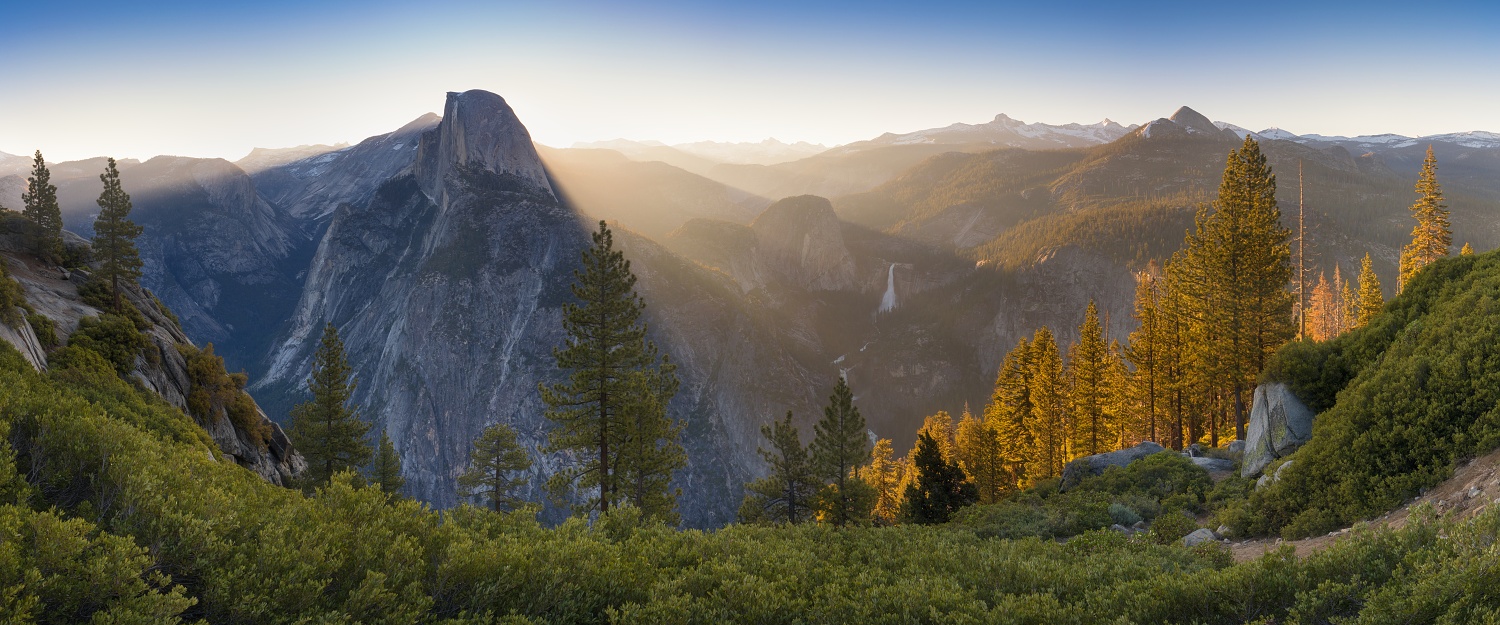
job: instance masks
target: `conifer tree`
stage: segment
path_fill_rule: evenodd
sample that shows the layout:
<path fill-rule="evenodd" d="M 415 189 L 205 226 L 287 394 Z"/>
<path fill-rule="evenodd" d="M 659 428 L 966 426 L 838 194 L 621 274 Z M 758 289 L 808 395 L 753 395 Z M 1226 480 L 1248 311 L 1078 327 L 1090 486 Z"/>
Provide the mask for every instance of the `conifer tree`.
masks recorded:
<path fill-rule="evenodd" d="M 1031 423 L 1031 437 L 1034 442 L 1034 452 L 1027 464 L 1028 478 L 1033 481 L 1060 475 L 1064 464 L 1071 459 L 1067 391 L 1062 359 L 1051 330 L 1045 326 L 1037 330 L 1031 343 L 1032 351 L 1029 376 L 1029 395 L 1033 403 L 1034 413 Z"/>
<path fill-rule="evenodd" d="M 632 390 L 633 401 L 623 409 L 624 422 L 615 465 L 621 497 L 642 512 L 645 517 L 671 525 L 677 525 L 676 500 L 682 491 L 669 487 L 673 472 L 686 466 L 686 454 L 679 442 L 683 426 L 667 415 L 667 401 L 676 393 L 679 382 L 675 375 L 675 367 L 664 354 L 659 367 L 635 373 L 632 381 L 639 387 Z"/>
<path fill-rule="evenodd" d="M 882 438 L 876 441 L 872 449 L 870 464 L 858 470 L 859 476 L 875 491 L 875 503 L 871 516 L 878 524 L 889 525 L 897 521 L 902 500 L 905 463 L 895 458 L 891 440 Z"/>
<path fill-rule="evenodd" d="M 940 448 L 940 443 L 931 436 L 923 432 L 919 437 L 914 453 L 916 467 L 919 474 L 918 480 L 906 487 L 900 515 L 904 522 L 923 524 L 938 524 L 947 522 L 953 514 L 963 507 L 975 503 L 979 497 L 975 486 L 967 480 L 965 474 L 955 461 L 944 460 Z"/>
<path fill-rule="evenodd" d="M 1232 406 L 1237 437 L 1243 439 L 1250 390 L 1273 351 L 1293 336 L 1292 307 L 1294 297 L 1285 289 L 1291 278 L 1289 231 L 1280 224 L 1280 212 L 1275 199 L 1276 179 L 1252 135 L 1247 135 L 1241 148 L 1230 152 L 1212 214 L 1200 209 L 1193 231 L 1174 263 L 1185 265 L 1179 274 L 1190 309 L 1186 311 L 1204 350 L 1201 375 L 1222 388 Z M 1210 433 L 1217 440 L 1217 428 Z"/>
<path fill-rule="evenodd" d="M 1137 276 L 1137 284 L 1134 313 L 1138 328 L 1130 334 L 1125 356 L 1134 368 L 1131 384 L 1136 405 L 1141 412 L 1142 433 L 1146 439 L 1159 442 L 1163 440 L 1159 432 L 1159 417 L 1162 406 L 1158 402 L 1158 396 L 1167 389 L 1163 383 L 1164 363 L 1161 352 L 1164 348 L 1165 330 L 1160 307 L 1160 289 L 1161 277 L 1150 268 Z"/>
<path fill-rule="evenodd" d="M 303 480 L 309 488 L 324 484 L 337 472 L 357 469 L 369 461 L 372 451 L 365 438 L 371 425 L 360 419 L 358 412 L 349 402 L 357 383 L 352 376 L 338 332 L 331 322 L 325 326 L 308 383 L 311 400 L 298 405 L 291 410 L 292 425 L 290 436 L 309 464 Z"/>
<path fill-rule="evenodd" d="M 1036 455 L 1035 440 L 1032 435 L 1034 411 L 1030 396 L 1030 381 L 1032 348 L 1028 338 L 1022 337 L 1002 362 L 990 403 L 985 407 L 984 420 L 997 432 L 1000 448 L 999 454 L 1007 460 L 1009 473 L 1014 485 L 1029 484 L 1031 471 L 1029 463 Z"/>
<path fill-rule="evenodd" d="M 400 458 L 386 432 L 382 431 L 379 444 L 371 469 L 370 481 L 377 486 L 388 496 L 398 496 L 405 483 L 401 473 L 402 469 Z"/>
<path fill-rule="evenodd" d="M 759 447 L 758 452 L 771 468 L 771 475 L 747 484 L 747 493 L 741 506 L 740 517 L 742 521 L 767 520 L 774 523 L 798 524 L 812 519 L 819 491 L 824 485 L 818 478 L 807 450 L 801 443 L 797 428 L 792 423 L 792 414 L 789 410 L 784 419 L 761 427 L 761 433 L 773 447 L 771 451 Z"/>
<path fill-rule="evenodd" d="M 919 437 L 924 434 L 932 437 L 938 444 L 940 453 L 945 461 L 954 460 L 955 454 L 954 435 L 955 431 L 953 419 L 946 411 L 939 411 L 935 414 L 925 417 L 917 432 Z M 907 487 L 916 482 L 920 474 L 914 463 L 915 459 L 915 443 L 913 448 L 905 457 L 906 465 L 903 472 L 903 479 L 899 486 L 899 490 L 904 493 Z"/>
<path fill-rule="evenodd" d="M 532 460 L 524 448 L 519 445 L 516 431 L 505 423 L 496 423 L 485 428 L 473 444 L 470 454 L 469 464 L 457 480 L 460 495 L 464 497 L 478 497 L 488 500 L 490 508 L 495 512 L 514 508 L 524 503 L 514 493 L 526 483 L 524 473 L 532 467 Z"/>
<path fill-rule="evenodd" d="M 1337 301 L 1337 293 L 1327 278 L 1326 272 L 1322 272 L 1314 286 L 1309 313 L 1309 335 L 1315 341 L 1326 341 L 1337 335 L 1337 325 L 1336 312 L 1339 308 Z"/>
<path fill-rule="evenodd" d="M 1470 244 L 1467 242 L 1461 247 L 1460 254 L 1462 256 L 1473 255 L 1474 251 Z"/>
<path fill-rule="evenodd" d="M 613 246 L 613 235 L 603 220 L 592 237 L 593 245 L 582 253 L 582 270 L 575 270 L 572 291 L 579 303 L 564 304 L 563 325 L 568 335 L 563 347 L 553 351 L 559 367 L 571 372 L 565 383 L 538 386 L 547 408 L 546 416 L 558 425 L 549 434 L 549 451 L 573 451 L 582 459 L 580 465 L 554 475 L 549 485 L 554 491 L 596 492 L 589 506 L 604 514 L 621 497 L 649 503 L 648 515 L 664 510 L 669 514 L 666 474 L 679 465 L 675 436 L 680 430 L 666 421 L 663 412 L 677 386 L 671 364 L 662 361 L 654 344 L 646 340 L 646 326 L 639 320 L 645 304 L 634 290 L 636 279 L 622 253 Z"/>
<path fill-rule="evenodd" d="M 1354 287 L 1354 280 L 1343 280 L 1339 278 L 1341 285 L 1339 301 L 1341 305 L 1339 334 L 1358 327 L 1359 311 L 1359 299 Z"/>
<path fill-rule="evenodd" d="M 980 503 L 993 504 L 1011 489 L 1014 483 L 1007 470 L 1006 459 L 1002 453 L 999 433 L 990 423 L 973 415 L 966 409 L 959 421 L 955 433 L 955 458 L 969 480 L 975 485 Z"/>
<path fill-rule="evenodd" d="M 1419 197 L 1410 210 L 1417 223 L 1412 232 L 1412 241 L 1402 251 L 1398 284 L 1398 292 L 1403 289 L 1406 283 L 1422 268 L 1449 254 L 1452 239 L 1449 213 L 1441 187 L 1436 178 L 1436 161 L 1433 148 L 1429 145 L 1415 190 Z"/>
<path fill-rule="evenodd" d="M 22 212 L 23 216 L 41 228 L 38 237 L 32 243 L 38 254 L 52 262 L 60 262 L 63 254 L 62 228 L 63 224 L 56 186 L 50 183 L 50 172 L 46 165 L 41 153 L 38 149 L 35 153 L 32 174 L 27 180 L 27 189 L 22 196 L 24 207 Z"/>
<path fill-rule="evenodd" d="M 1131 389 L 1130 372 L 1125 364 L 1124 350 L 1117 341 L 1112 340 L 1107 351 L 1104 379 L 1105 397 L 1104 412 L 1108 430 L 1114 434 L 1109 446 L 1111 450 L 1121 449 L 1139 440 L 1143 440 L 1141 421 L 1136 412 L 1136 408 Z"/>
<path fill-rule="evenodd" d="M 1069 398 L 1074 427 L 1071 433 L 1071 443 L 1075 455 L 1091 455 L 1110 450 L 1116 441 L 1117 433 L 1112 430 L 1105 414 L 1109 390 L 1105 385 L 1108 367 L 1108 348 L 1104 341 L 1096 305 L 1091 299 L 1087 307 L 1085 318 L 1079 329 L 1081 339 L 1070 350 L 1067 369 L 1069 376 Z"/>
<path fill-rule="evenodd" d="M 95 235 L 92 244 L 95 257 L 100 263 L 97 277 L 109 281 L 117 313 L 122 309 L 123 303 L 121 292 L 122 282 L 126 285 L 134 285 L 141 275 L 142 262 L 134 241 L 142 232 L 142 227 L 127 219 L 132 208 L 130 196 L 123 190 L 115 160 L 109 157 L 105 173 L 100 176 L 104 189 L 97 201 L 101 209 L 94 223 Z"/>
<path fill-rule="evenodd" d="M 1359 283 L 1358 299 L 1359 313 L 1356 327 L 1362 327 L 1366 325 L 1380 312 L 1384 304 L 1382 289 L 1378 277 L 1373 269 L 1371 257 L 1367 252 L 1362 262 L 1358 279 Z"/>
<path fill-rule="evenodd" d="M 853 472 L 869 460 L 870 444 L 867 437 L 865 421 L 852 402 L 852 392 L 844 379 L 840 376 L 824 413 L 824 417 L 815 424 L 815 437 L 810 446 L 813 463 L 819 477 L 830 485 L 823 494 L 821 510 L 825 519 L 836 526 L 859 522 L 869 517 L 869 512 L 873 507 L 873 493 L 863 481 L 853 478 Z"/>

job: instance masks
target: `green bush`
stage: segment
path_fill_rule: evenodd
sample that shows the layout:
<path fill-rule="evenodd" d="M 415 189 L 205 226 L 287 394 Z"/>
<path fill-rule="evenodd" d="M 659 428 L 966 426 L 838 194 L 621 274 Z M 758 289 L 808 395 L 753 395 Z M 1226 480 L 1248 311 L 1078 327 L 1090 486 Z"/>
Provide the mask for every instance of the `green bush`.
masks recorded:
<path fill-rule="evenodd" d="M 78 328 L 69 338 L 69 345 L 92 351 L 102 356 L 111 363 L 119 375 L 126 376 L 135 368 L 135 361 L 151 344 L 146 335 L 140 331 L 136 325 L 126 317 L 105 313 L 97 317 L 86 317 L 80 320 Z"/>
<path fill-rule="evenodd" d="M 1173 544 L 1199 528 L 1195 519 L 1188 512 L 1181 510 L 1174 510 L 1157 516 L 1151 524 L 1149 531 L 1149 538 L 1159 544 Z"/>
<path fill-rule="evenodd" d="M 14 327 L 22 320 L 16 309 L 26 304 L 23 288 L 19 283 L 10 276 L 7 261 L 0 256 L 0 323 L 4 323 Z"/>
<path fill-rule="evenodd" d="M 215 354 L 211 342 L 201 350 L 191 345 L 178 345 L 178 351 L 184 358 L 190 385 L 186 400 L 189 413 L 201 423 L 211 423 L 222 418 L 227 418 L 256 445 L 265 450 L 272 435 L 271 425 L 261 418 L 253 400 L 244 390 L 249 377 L 244 373 L 229 374 L 225 369 L 223 359 Z"/>
<path fill-rule="evenodd" d="M 1119 503 L 1111 503 L 1108 508 L 1108 513 L 1114 523 L 1127 527 L 1129 527 L 1143 520 L 1140 514 L 1130 506 Z"/>
<path fill-rule="evenodd" d="M 50 318 L 38 313 L 28 313 L 25 320 L 30 325 L 40 344 L 45 350 L 50 350 L 58 346 L 59 342 L 56 330 L 55 324 Z"/>

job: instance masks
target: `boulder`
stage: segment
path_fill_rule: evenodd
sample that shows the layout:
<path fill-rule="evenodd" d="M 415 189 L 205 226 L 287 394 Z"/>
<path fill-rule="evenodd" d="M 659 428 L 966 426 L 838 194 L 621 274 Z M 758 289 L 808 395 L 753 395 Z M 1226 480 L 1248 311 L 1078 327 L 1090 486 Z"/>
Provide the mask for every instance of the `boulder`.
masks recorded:
<path fill-rule="evenodd" d="M 1235 470 L 1235 463 L 1231 460 L 1207 457 L 1191 457 L 1193 464 L 1210 472 L 1226 472 Z"/>
<path fill-rule="evenodd" d="M 1195 547 L 1202 544 L 1218 540 L 1218 536 L 1213 531 L 1206 528 L 1201 528 L 1194 531 L 1183 538 L 1183 544 L 1187 547 Z"/>
<path fill-rule="evenodd" d="M 18 321 L 14 327 L 0 319 L 0 340 L 11 344 L 33 368 L 39 371 L 45 371 L 47 367 L 47 355 L 35 333 L 25 318 L 25 311 L 18 307 L 13 312 Z M 6 261 L 0 258 L 0 264 Z"/>
<path fill-rule="evenodd" d="M 1226 448 L 1231 454 L 1242 454 L 1245 450 L 1245 442 L 1242 440 L 1236 440 L 1229 443 Z"/>
<path fill-rule="evenodd" d="M 1254 392 L 1251 414 L 1249 420 L 1241 473 L 1243 477 L 1253 477 L 1259 474 L 1274 460 L 1288 455 L 1310 439 L 1312 432 L 1313 412 L 1294 396 L 1289 387 L 1282 382 L 1259 385 Z"/>
<path fill-rule="evenodd" d="M 1271 473 L 1261 476 L 1257 481 L 1256 488 L 1259 489 L 1276 482 L 1280 480 L 1284 471 L 1286 471 L 1295 461 L 1289 460 L 1277 467 L 1277 469 Z"/>
<path fill-rule="evenodd" d="M 1131 448 L 1079 458 L 1069 462 L 1063 469 L 1060 490 L 1067 490 L 1086 477 L 1102 474 L 1106 469 L 1112 466 L 1123 467 L 1135 461 L 1165 450 L 1162 446 L 1153 442 L 1145 441 Z"/>

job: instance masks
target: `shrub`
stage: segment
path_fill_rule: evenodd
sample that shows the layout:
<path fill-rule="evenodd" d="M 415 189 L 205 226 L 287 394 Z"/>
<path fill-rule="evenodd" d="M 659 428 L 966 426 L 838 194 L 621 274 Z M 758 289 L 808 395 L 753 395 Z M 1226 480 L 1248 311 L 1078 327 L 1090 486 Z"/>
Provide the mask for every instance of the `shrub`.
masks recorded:
<path fill-rule="evenodd" d="M 253 400 L 244 390 L 249 377 L 244 373 L 227 374 L 222 357 L 214 354 L 212 343 L 200 350 L 191 345 L 178 345 L 177 349 L 184 357 L 190 384 L 187 400 L 188 412 L 201 423 L 211 423 L 222 418 L 227 418 L 253 442 L 264 450 L 272 435 L 270 424 L 262 419 Z"/>
<path fill-rule="evenodd" d="M 69 345 L 92 351 L 102 356 L 112 364 L 119 375 L 126 376 L 134 369 L 135 360 L 150 344 L 149 340 L 128 317 L 105 313 L 97 317 L 86 317 L 80 320 L 78 329 L 69 337 Z"/>
<path fill-rule="evenodd" d="M 59 345 L 55 324 L 50 318 L 38 313 L 28 313 L 25 320 L 30 325 L 40 344 L 45 350 L 51 350 Z"/>
<path fill-rule="evenodd" d="M 1129 506 L 1119 503 L 1111 503 L 1108 508 L 1108 513 L 1114 523 L 1128 527 L 1133 525 L 1138 522 L 1142 521 L 1142 516 Z"/>
<path fill-rule="evenodd" d="M 1198 524 L 1190 514 L 1181 510 L 1174 510 L 1159 515 L 1152 523 L 1149 530 L 1150 539 L 1159 544 L 1172 544 L 1179 541 L 1193 531 L 1199 529 Z"/>

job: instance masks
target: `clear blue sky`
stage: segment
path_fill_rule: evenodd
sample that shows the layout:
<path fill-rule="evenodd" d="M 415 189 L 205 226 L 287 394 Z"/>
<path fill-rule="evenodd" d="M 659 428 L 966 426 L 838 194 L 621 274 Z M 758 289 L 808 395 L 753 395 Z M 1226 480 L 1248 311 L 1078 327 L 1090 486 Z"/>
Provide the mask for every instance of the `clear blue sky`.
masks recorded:
<path fill-rule="evenodd" d="M 1256 129 L 1275 125 L 1298 133 L 1416 135 L 1469 130 L 1500 130 L 1500 14 L 1494 3 L 1402 2 L 880 2 L 629 3 L 621 2 L 252 2 L 59 2 L 10 3 L 0 33 L 0 151 L 27 154 L 40 147 L 51 161 L 103 155 L 140 158 L 162 153 L 239 159 L 249 148 L 360 140 L 442 107 L 444 91 L 483 88 L 506 96 L 538 141 L 552 145 L 620 137 L 668 141 L 783 139 L 834 144 L 961 121 L 981 123 L 1002 112 L 1026 121 L 1140 123 L 1169 114 L 1184 103 L 1216 119 Z"/>

